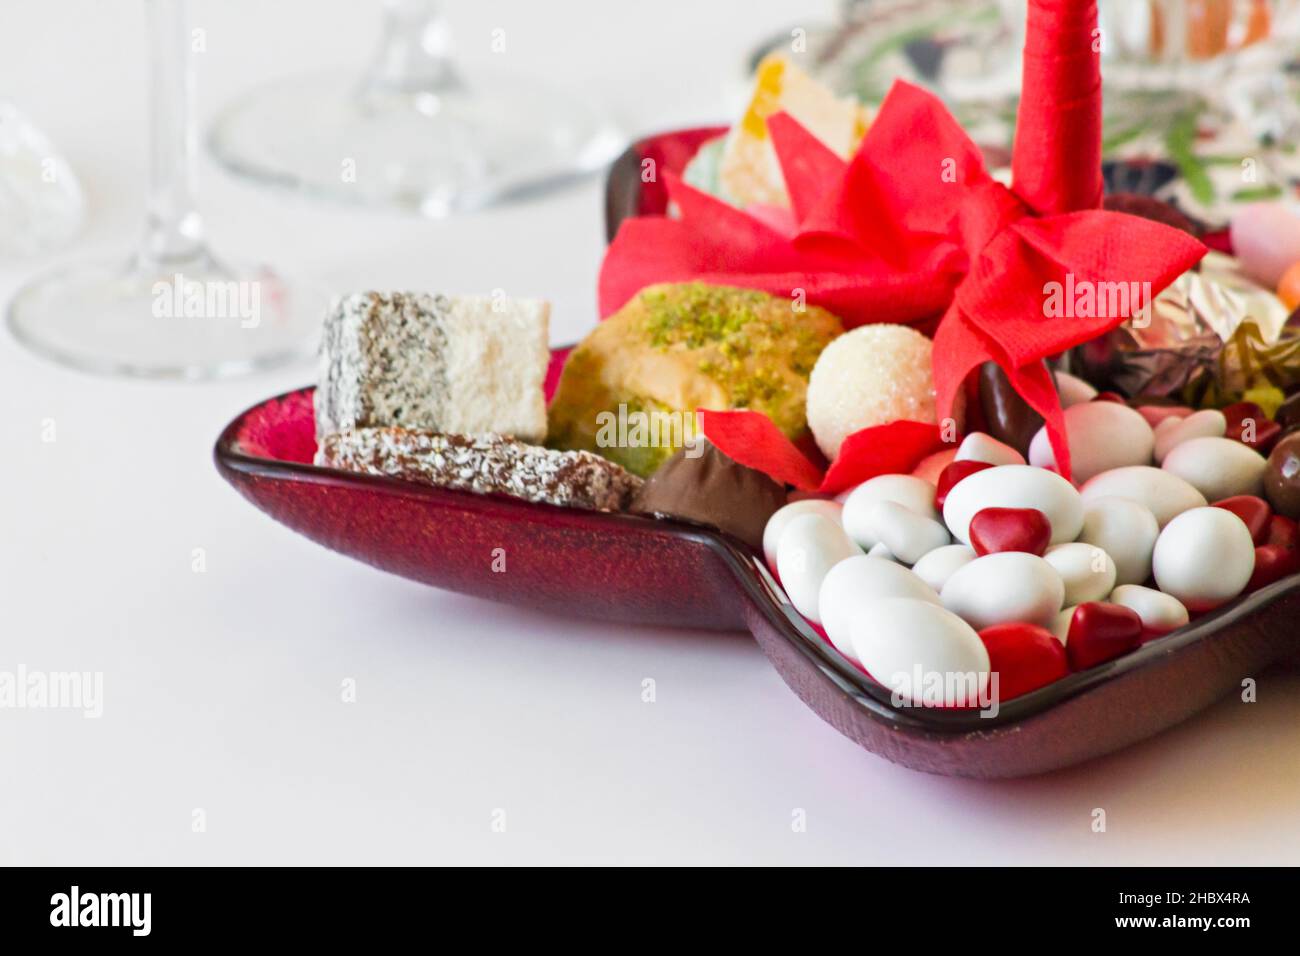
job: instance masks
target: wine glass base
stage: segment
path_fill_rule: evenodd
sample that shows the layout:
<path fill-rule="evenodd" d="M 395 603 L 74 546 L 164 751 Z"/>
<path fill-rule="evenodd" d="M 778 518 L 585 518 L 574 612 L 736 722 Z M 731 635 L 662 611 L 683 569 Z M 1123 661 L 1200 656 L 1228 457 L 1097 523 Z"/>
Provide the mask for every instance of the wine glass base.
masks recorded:
<path fill-rule="evenodd" d="M 235 174 L 266 184 L 322 198 L 368 206 L 396 208 L 434 219 L 544 192 L 604 168 L 625 146 L 624 138 L 596 109 L 539 81 L 493 76 L 438 92 L 377 91 L 362 84 L 355 74 L 340 72 L 294 76 L 255 90 L 228 106 L 216 119 L 207 142 L 217 161 Z"/>
<path fill-rule="evenodd" d="M 81 264 L 36 279 L 19 290 L 8 307 L 7 322 L 14 337 L 37 354 L 86 372 L 150 379 L 203 380 L 236 377 L 307 358 L 314 349 L 328 297 L 323 287 L 299 283 L 291 285 L 267 270 L 233 268 L 205 256 L 180 265 L 127 262 Z"/>

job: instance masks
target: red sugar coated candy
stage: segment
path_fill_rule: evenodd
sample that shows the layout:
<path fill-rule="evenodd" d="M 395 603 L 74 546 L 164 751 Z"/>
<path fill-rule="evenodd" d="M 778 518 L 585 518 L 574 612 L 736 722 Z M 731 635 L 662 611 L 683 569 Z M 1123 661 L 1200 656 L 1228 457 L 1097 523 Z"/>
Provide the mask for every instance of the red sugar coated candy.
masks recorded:
<path fill-rule="evenodd" d="M 1267 586 L 1293 574 L 1300 573 L 1300 550 L 1290 549 L 1277 545 L 1266 544 L 1255 548 L 1255 568 L 1246 587 L 1248 593 Z"/>
<path fill-rule="evenodd" d="M 1176 416 L 1183 417 L 1192 414 L 1193 409 L 1186 406 L 1155 406 L 1148 405 L 1137 407 L 1137 410 L 1151 427 L 1155 428 L 1160 422 L 1167 418 Z"/>
<path fill-rule="evenodd" d="M 1215 502 L 1211 506 L 1230 511 L 1238 516 L 1246 525 L 1256 546 L 1267 543 L 1272 511 L 1268 503 L 1261 498 L 1251 495 L 1238 495 Z"/>
<path fill-rule="evenodd" d="M 1295 550 L 1300 544 L 1300 528 L 1295 520 L 1279 514 L 1273 514 L 1270 519 L 1266 541 L 1264 543 L 1270 545 L 1275 545 L 1287 550 Z"/>
<path fill-rule="evenodd" d="M 1093 399 L 1093 401 L 1105 401 L 1126 404 L 1127 400 L 1123 396 L 1116 392 L 1112 391 L 1100 391 Z"/>
<path fill-rule="evenodd" d="M 1282 435 L 1282 427 L 1276 422 L 1266 419 L 1253 420 L 1249 419 L 1237 426 L 1230 426 L 1224 436 L 1239 442 L 1266 456 L 1267 456 Z"/>
<path fill-rule="evenodd" d="M 1235 255 L 1235 249 L 1232 242 L 1230 229 L 1224 228 L 1205 232 L 1201 237 L 1202 242 L 1212 250 L 1221 252 L 1227 255 Z"/>
<path fill-rule="evenodd" d="M 1229 435 L 1235 429 L 1239 430 L 1247 419 L 1253 420 L 1257 423 L 1268 420 L 1263 408 L 1254 402 L 1244 401 L 1228 405 L 1221 410 L 1226 419 Z"/>
<path fill-rule="evenodd" d="M 990 463 L 971 460 L 952 461 L 939 475 L 936 484 L 936 507 L 941 510 L 948 494 L 957 483 L 970 475 L 988 468 L 993 467 Z"/>
<path fill-rule="evenodd" d="M 997 700 L 1004 702 L 1030 692 L 1067 676 L 1069 667 L 1065 649 L 1052 633 L 1041 626 L 1025 623 L 1009 623 L 991 626 L 978 633 L 988 652 L 991 672 L 997 675 Z"/>
<path fill-rule="evenodd" d="M 980 510 L 971 519 L 969 525 L 970 544 L 978 556 L 1007 551 L 1026 552 L 1042 557 L 1049 545 L 1052 531 L 1050 521 L 1044 513 L 1036 509 L 991 507 Z"/>
<path fill-rule="evenodd" d="M 1077 607 L 1072 617 L 1068 631 L 1066 650 L 1071 669 L 1077 672 L 1131 652 L 1141 644 L 1143 627 L 1140 617 L 1134 610 L 1119 605 L 1101 602 L 1086 602 Z"/>
<path fill-rule="evenodd" d="M 1243 401 L 1225 407 L 1222 411 L 1227 422 L 1225 437 L 1242 443 L 1262 454 L 1267 455 L 1280 437 L 1282 432 L 1281 425 L 1271 420 L 1261 407 L 1256 403 Z"/>
<path fill-rule="evenodd" d="M 1140 645 L 1144 645 L 1149 642 L 1166 636 L 1179 628 L 1167 629 L 1157 629 L 1144 626 L 1140 639 Z M 1189 621 L 1192 619 L 1189 611 Z"/>

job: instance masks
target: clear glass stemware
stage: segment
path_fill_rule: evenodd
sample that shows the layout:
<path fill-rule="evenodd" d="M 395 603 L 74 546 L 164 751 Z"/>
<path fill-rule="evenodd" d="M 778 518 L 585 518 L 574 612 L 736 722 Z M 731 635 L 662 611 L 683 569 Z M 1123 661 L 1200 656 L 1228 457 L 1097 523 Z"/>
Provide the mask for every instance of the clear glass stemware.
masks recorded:
<path fill-rule="evenodd" d="M 437 218 L 541 192 L 603 168 L 623 147 L 624 139 L 597 107 L 537 77 L 515 77 L 499 70 L 471 72 L 453 60 L 447 22 L 434 0 L 385 0 L 383 28 L 378 47 L 364 73 L 340 71 L 293 76 L 258 88 L 234 102 L 217 117 L 207 140 L 213 156 L 232 172 L 262 183 L 348 203 L 393 208 Z"/>
<path fill-rule="evenodd" d="M 151 57 L 150 84 L 151 119 L 150 178 L 144 234 L 136 252 L 120 260 L 77 264 L 36 279 L 18 291 L 8 308 L 7 321 L 15 337 L 38 353 L 85 371 L 149 378 L 204 379 L 243 374 L 301 357 L 310 351 L 327 298 L 320 286 L 291 284 L 265 267 L 239 265 L 213 254 L 205 242 L 203 222 L 193 198 L 191 176 L 194 136 L 191 112 L 193 77 L 187 0 L 146 0 Z"/>

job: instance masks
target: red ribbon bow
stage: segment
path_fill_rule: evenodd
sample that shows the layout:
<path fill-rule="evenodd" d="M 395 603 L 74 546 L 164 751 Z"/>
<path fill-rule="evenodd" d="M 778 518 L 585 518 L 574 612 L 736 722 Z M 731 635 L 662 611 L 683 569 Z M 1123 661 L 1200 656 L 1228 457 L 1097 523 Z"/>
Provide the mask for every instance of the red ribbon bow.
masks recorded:
<path fill-rule="evenodd" d="M 1045 359 L 1105 333 L 1147 306 L 1151 298 L 1205 255 L 1205 246 L 1180 230 L 1126 214 L 1101 211 L 1101 94 L 1095 0 L 1030 0 L 1010 190 L 990 177 L 980 151 L 936 97 L 906 82 L 895 82 L 852 160 L 845 162 L 784 113 L 769 118 L 768 127 L 785 179 L 792 209 L 741 211 L 669 177 L 668 186 L 681 218 L 646 217 L 625 221 L 606 256 L 600 276 L 601 313 L 607 316 L 645 286 L 657 282 L 690 280 L 749 287 L 786 297 L 802 289 L 808 302 L 829 309 L 851 327 L 869 322 L 927 323 L 943 312 L 934 337 L 933 368 L 939 418 L 952 416 L 954 400 L 971 370 L 991 359 L 1005 370 L 1013 387 L 1045 420 L 1060 471 L 1070 475 L 1062 409 Z M 706 416 L 705 433 L 726 452 L 740 444 L 725 433 L 737 416 Z M 1070 290 L 1090 290 L 1092 314 L 1073 314 Z M 1049 292 L 1055 288 L 1065 315 L 1049 315 Z M 768 471 L 763 454 L 749 449 L 746 463 Z M 847 473 L 865 470 L 845 462 Z"/>

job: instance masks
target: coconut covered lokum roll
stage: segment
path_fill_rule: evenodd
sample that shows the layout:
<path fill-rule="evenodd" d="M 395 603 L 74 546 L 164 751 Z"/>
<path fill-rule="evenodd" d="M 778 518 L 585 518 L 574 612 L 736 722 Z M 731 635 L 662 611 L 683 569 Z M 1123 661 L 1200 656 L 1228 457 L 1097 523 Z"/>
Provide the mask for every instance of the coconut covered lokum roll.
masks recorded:
<path fill-rule="evenodd" d="M 325 436 L 315 457 L 318 465 L 374 475 L 380 475 L 477 493 L 499 493 L 535 502 L 605 511 L 622 511 L 643 481 L 598 455 L 582 451 L 555 451 L 497 435 L 451 435 L 394 428 L 363 428 Z"/>
<path fill-rule="evenodd" d="M 549 359 L 548 340 L 549 306 L 546 302 L 498 297 L 365 292 L 343 296 L 326 317 L 315 403 L 317 438 L 354 428 L 398 427 L 464 435 L 495 433 L 533 442 L 543 441 L 547 432 L 543 384 Z"/>

